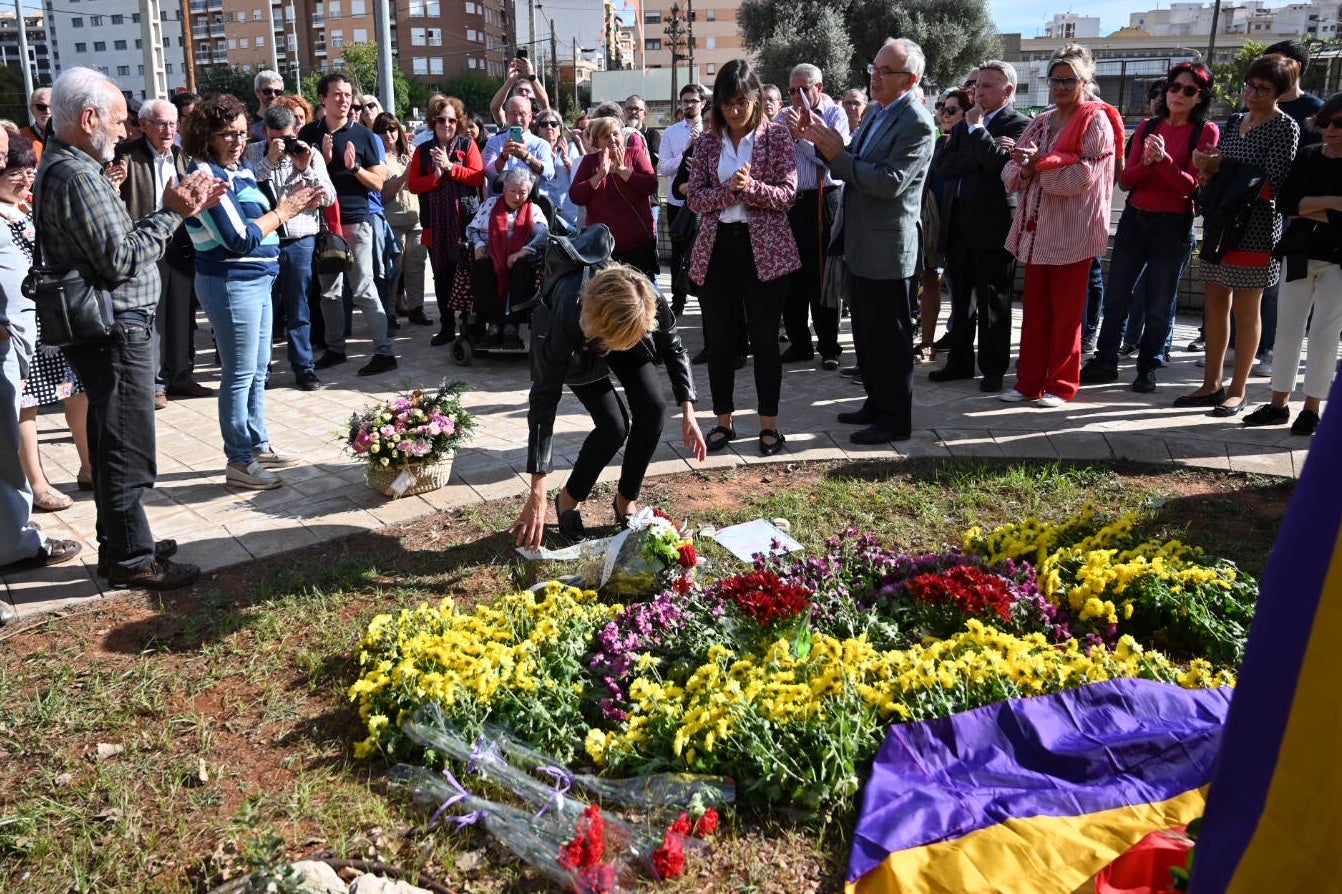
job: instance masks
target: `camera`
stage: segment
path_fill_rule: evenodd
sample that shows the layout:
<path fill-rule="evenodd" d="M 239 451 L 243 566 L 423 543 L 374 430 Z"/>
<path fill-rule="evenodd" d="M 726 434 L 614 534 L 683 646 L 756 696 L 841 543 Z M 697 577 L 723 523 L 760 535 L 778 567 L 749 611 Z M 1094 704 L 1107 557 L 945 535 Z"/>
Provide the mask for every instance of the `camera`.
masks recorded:
<path fill-rule="evenodd" d="M 284 140 L 284 151 L 287 155 L 300 157 L 306 155 L 310 150 L 307 144 L 303 142 L 296 136 L 287 136 L 283 138 Z"/>

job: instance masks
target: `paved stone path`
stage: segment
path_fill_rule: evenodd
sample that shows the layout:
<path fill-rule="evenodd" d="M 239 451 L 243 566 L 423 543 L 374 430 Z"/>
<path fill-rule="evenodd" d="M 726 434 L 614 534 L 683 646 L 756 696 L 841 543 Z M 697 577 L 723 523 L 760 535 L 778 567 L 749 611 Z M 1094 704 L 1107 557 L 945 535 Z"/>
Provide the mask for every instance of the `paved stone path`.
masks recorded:
<path fill-rule="evenodd" d="M 469 368 L 453 365 L 448 348 L 429 347 L 430 328 L 406 326 L 396 335 L 399 370 L 367 379 L 355 376 L 369 349 L 357 318 L 350 363 L 322 373 L 326 388 L 311 394 L 293 389 L 282 346 L 275 349 L 277 386 L 267 392 L 267 424 L 275 445 L 306 457 L 304 465 L 280 473 L 286 486 L 261 493 L 225 487 L 215 399 L 176 400 L 158 414 L 159 477 L 146 508 L 156 536 L 181 542 L 180 558 L 212 571 L 361 531 L 375 530 L 444 509 L 525 493 L 526 415 L 529 374 L 525 357 L 479 358 Z M 1171 400 L 1202 381 L 1195 355 L 1180 351 L 1195 332 L 1196 321 L 1181 320 L 1176 331 L 1174 363 L 1160 374 L 1160 390 L 1152 396 L 1131 392 L 1132 362 L 1124 362 L 1119 383 L 1084 387 L 1075 402 L 1056 409 L 1005 403 L 979 392 L 977 382 L 929 383 L 925 374 L 941 363 L 921 365 L 915 374 L 914 438 L 900 444 L 858 448 L 847 441 L 851 428 L 836 424 L 835 413 L 860 406 L 863 390 L 815 363 L 786 365 L 779 426 L 789 438 L 785 451 L 767 462 L 931 456 L 1023 457 L 1101 462 L 1118 459 L 1298 477 L 1309 440 L 1290 436 L 1286 426 L 1260 429 L 1171 406 Z M 389 500 L 363 483 L 363 468 L 342 452 L 342 427 L 350 414 L 398 390 L 435 385 L 443 376 L 465 380 L 473 389 L 464 401 L 480 422 L 475 438 L 456 458 L 449 486 L 424 495 Z M 49 479 L 76 500 L 69 510 L 35 516 L 50 535 L 82 541 L 82 561 L 0 577 L 0 594 L 15 606 L 22 618 L 100 599 L 103 582 L 96 578 L 95 514 L 91 495 L 75 489 L 77 458 L 60 412 L 40 417 L 41 448 Z M 588 419 L 576 399 L 566 393 L 556 425 L 556 466 L 567 469 L 588 429 Z M 746 408 L 735 417 L 740 438 L 728 451 L 708 457 L 706 468 L 759 463 L 754 412 Z M 649 474 L 668 474 L 696 467 L 679 442 L 679 427 L 672 420 Z M 199 380 L 217 386 L 208 326 L 202 314 L 198 337 Z M 691 298 L 683 334 L 692 353 L 702 344 L 698 307 Z M 749 366 L 737 376 L 737 405 L 752 408 L 754 389 Z M 711 427 L 705 367 L 696 366 L 703 429 Z M 1253 378 L 1248 395 L 1253 403 L 1267 399 L 1267 381 Z M 844 321 L 845 364 L 852 362 L 848 320 Z"/>

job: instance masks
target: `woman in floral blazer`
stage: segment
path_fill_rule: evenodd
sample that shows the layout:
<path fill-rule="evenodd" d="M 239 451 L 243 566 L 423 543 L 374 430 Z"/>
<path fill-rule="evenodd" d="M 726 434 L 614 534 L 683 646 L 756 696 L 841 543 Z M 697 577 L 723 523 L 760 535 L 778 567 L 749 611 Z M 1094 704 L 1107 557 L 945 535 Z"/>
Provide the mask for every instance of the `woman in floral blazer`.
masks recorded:
<path fill-rule="evenodd" d="M 709 433 L 708 450 L 719 451 L 736 437 L 732 422 L 736 346 L 743 326 L 749 334 L 760 418 L 759 449 L 765 457 L 780 452 L 785 440 L 776 427 L 782 372 L 777 336 L 786 289 L 779 280 L 800 267 L 800 257 L 786 214 L 795 199 L 797 179 L 795 147 L 787 128 L 764 119 L 760 82 L 747 61 L 738 58 L 722 67 L 715 82 L 709 126 L 696 144 L 688 185 L 688 205 L 702 220 L 692 253 L 690 276 L 699 285 L 707 344 L 710 387 L 717 424 Z"/>

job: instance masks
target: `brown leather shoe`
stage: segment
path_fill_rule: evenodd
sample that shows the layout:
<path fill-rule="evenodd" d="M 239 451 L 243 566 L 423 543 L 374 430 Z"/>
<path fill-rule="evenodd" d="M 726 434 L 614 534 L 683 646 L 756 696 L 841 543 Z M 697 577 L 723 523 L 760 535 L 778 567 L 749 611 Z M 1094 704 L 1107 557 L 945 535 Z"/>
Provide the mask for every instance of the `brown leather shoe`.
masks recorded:
<path fill-rule="evenodd" d="M 76 541 L 48 538 L 44 546 L 40 548 L 35 555 L 3 566 L 0 570 L 7 572 L 34 569 L 63 563 L 72 559 L 80 553 L 83 545 Z"/>
<path fill-rule="evenodd" d="M 215 391 L 208 387 L 193 381 L 189 381 L 185 383 L 167 387 L 166 394 L 171 397 L 194 398 L 214 397 Z"/>
<path fill-rule="evenodd" d="M 178 552 L 178 543 L 175 539 L 165 538 L 156 542 L 154 554 L 155 558 L 165 559 L 170 558 Z M 100 558 L 96 567 L 97 576 L 105 577 L 109 575 L 110 566 L 105 560 Z"/>
<path fill-rule="evenodd" d="M 167 408 L 168 404 L 167 396 L 164 391 L 155 391 L 154 398 L 154 407 L 155 411 Z"/>
<path fill-rule="evenodd" d="M 173 562 L 169 559 L 156 557 L 148 564 L 134 571 L 127 572 L 119 568 L 110 569 L 109 582 L 113 587 L 124 588 L 140 588 L 152 590 L 170 590 L 189 586 L 200 577 L 200 568 L 194 564 Z"/>

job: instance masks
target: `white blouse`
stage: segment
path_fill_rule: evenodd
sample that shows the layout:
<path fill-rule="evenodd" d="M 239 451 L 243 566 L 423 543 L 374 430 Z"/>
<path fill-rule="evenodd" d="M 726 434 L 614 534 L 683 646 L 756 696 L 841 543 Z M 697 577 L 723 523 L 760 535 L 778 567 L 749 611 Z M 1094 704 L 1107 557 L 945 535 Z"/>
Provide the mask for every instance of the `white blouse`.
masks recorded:
<path fill-rule="evenodd" d="M 744 165 L 751 162 L 753 154 L 753 146 L 757 131 L 751 131 L 740 140 L 739 146 L 733 147 L 730 136 L 724 132 L 721 142 L 721 152 L 718 164 L 717 173 L 720 183 L 727 184 L 733 175 Z M 744 204 L 739 201 L 720 212 L 719 223 L 747 223 L 748 217 Z"/>

